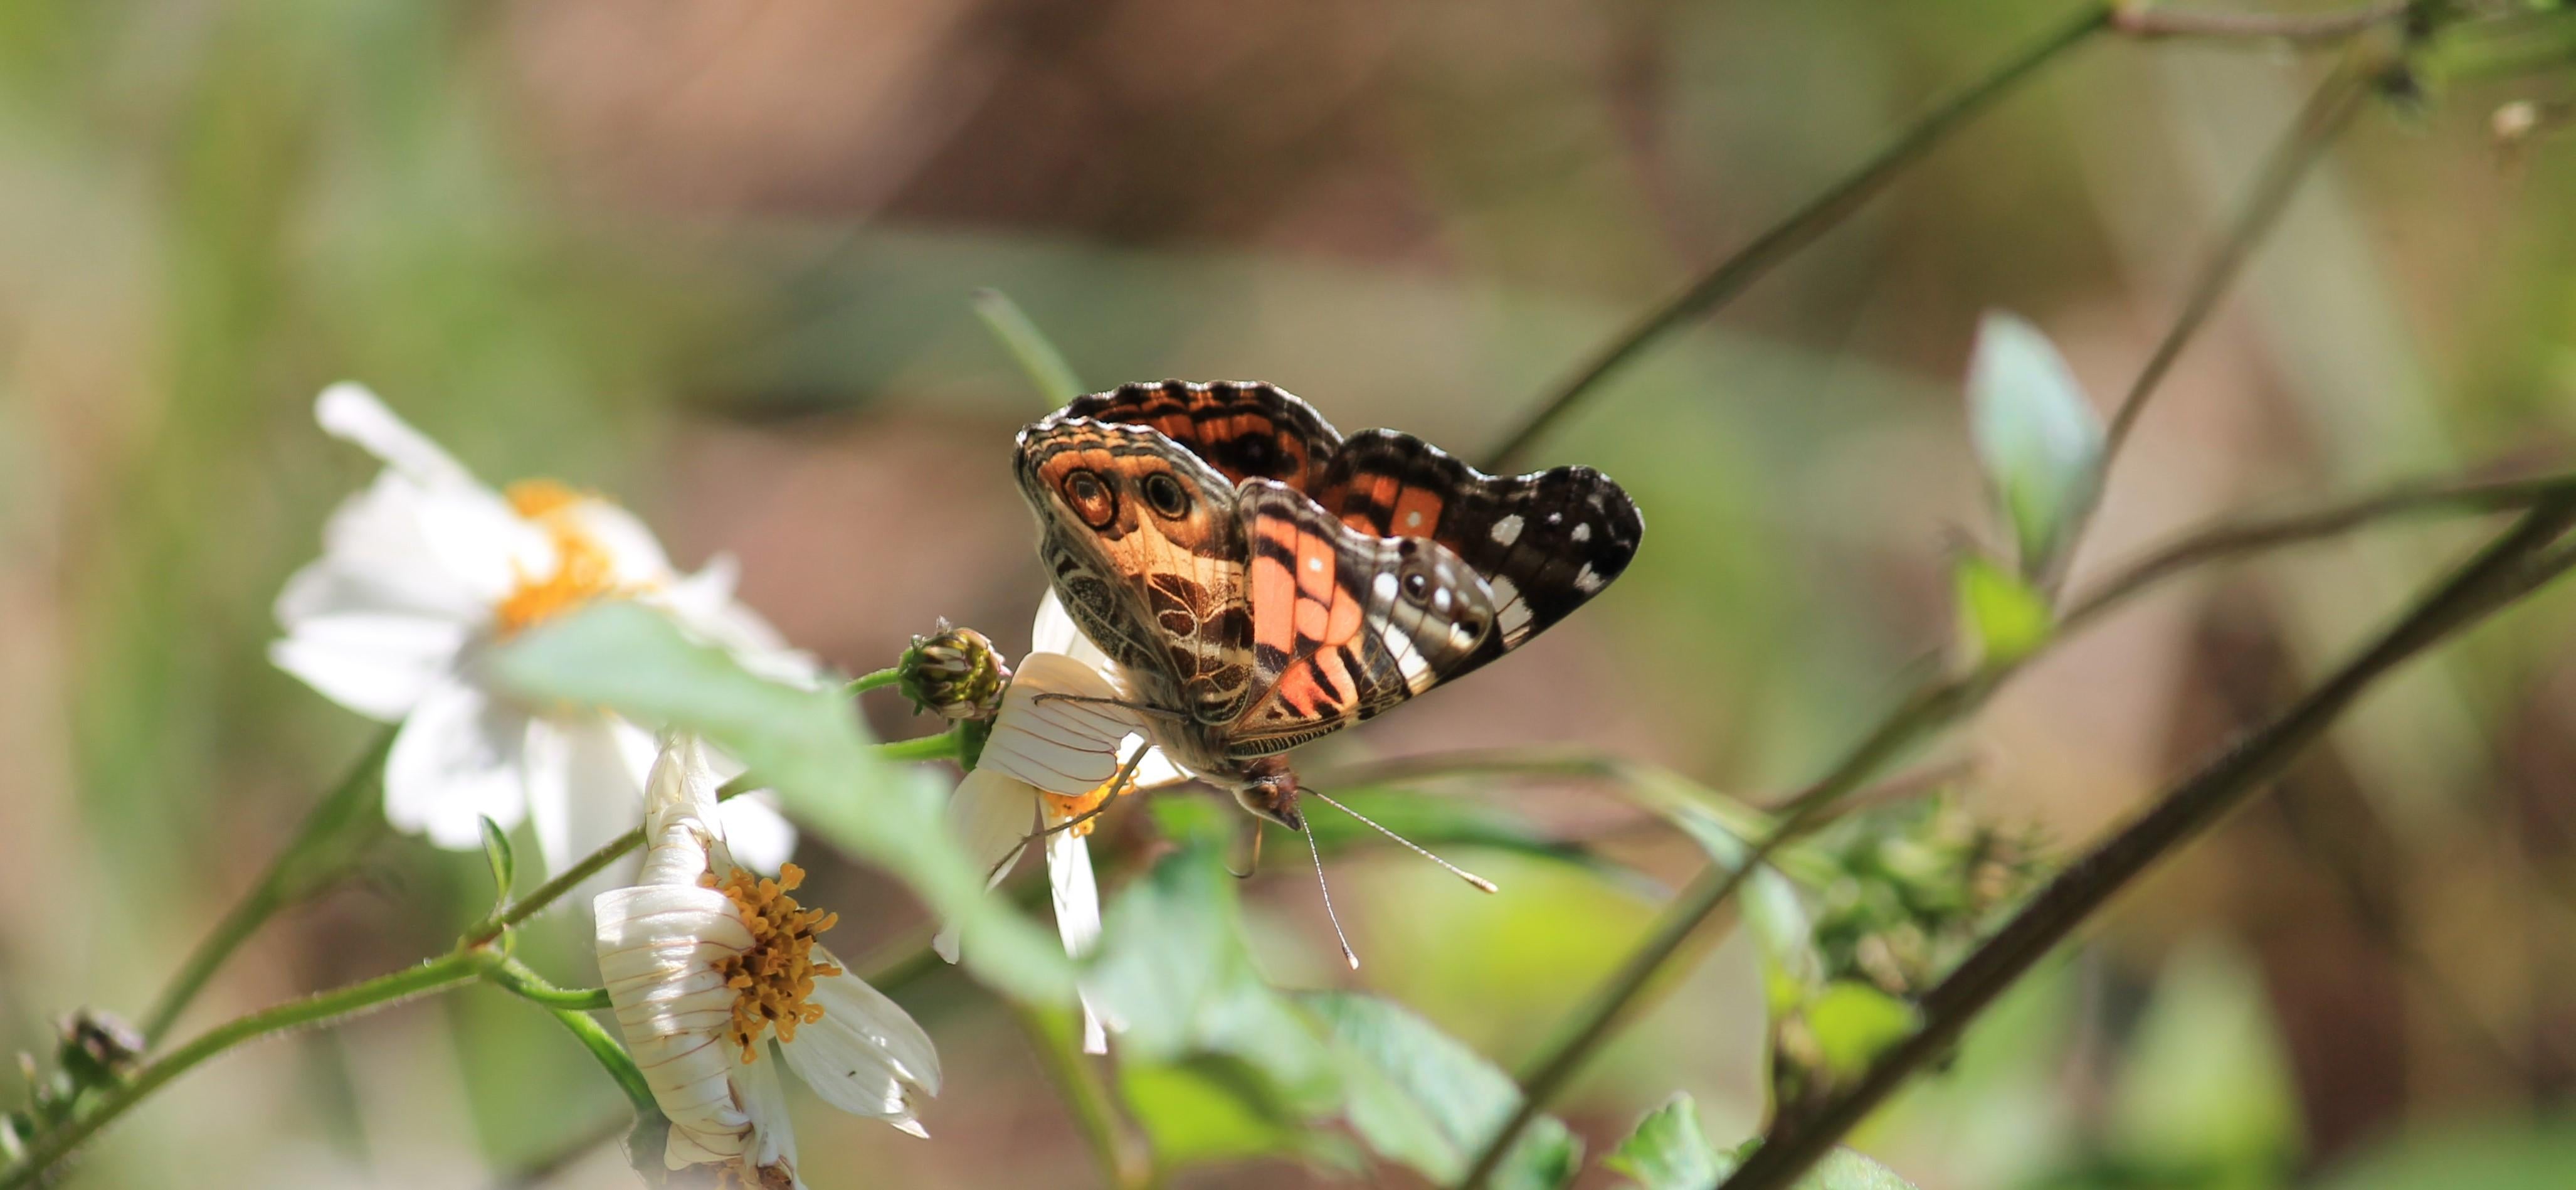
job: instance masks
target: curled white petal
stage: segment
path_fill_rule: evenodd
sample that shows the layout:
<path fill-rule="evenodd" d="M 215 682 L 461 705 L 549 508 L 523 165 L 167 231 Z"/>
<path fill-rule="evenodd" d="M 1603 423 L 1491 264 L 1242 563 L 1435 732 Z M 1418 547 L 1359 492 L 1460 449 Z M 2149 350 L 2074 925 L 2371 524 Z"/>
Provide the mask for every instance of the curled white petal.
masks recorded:
<path fill-rule="evenodd" d="M 316 400 L 316 422 L 329 434 L 355 444 L 416 481 L 436 485 L 477 483 L 471 472 L 424 435 L 393 413 L 372 391 L 354 382 L 340 382 L 327 387 Z"/>
<path fill-rule="evenodd" d="M 1141 714 L 1105 701 L 1080 702 L 1040 698 L 1049 694 L 1096 700 L 1118 700 L 1121 694 L 1095 669 L 1061 653 L 1031 653 L 1016 670 L 979 763 L 1039 789 L 1077 797 L 1105 783 L 1117 770 L 1124 740 L 1147 730 Z"/>
<path fill-rule="evenodd" d="M 980 766 L 961 781 L 951 797 L 947 811 L 948 826 L 970 859 L 988 873 L 988 886 L 1006 874 L 1039 820 L 1036 790 L 987 766 Z M 949 962 L 957 962 L 960 941 L 958 927 L 950 922 L 934 938 L 934 949 Z"/>
<path fill-rule="evenodd" d="M 340 705 L 383 722 L 401 718 L 454 668 L 458 654 L 468 640 L 468 630 L 457 622 L 410 614 L 343 612 L 307 617 L 294 624 L 289 635 L 270 644 L 270 661 Z"/>
<path fill-rule="evenodd" d="M 1048 836 L 1046 857 L 1056 923 L 1066 953 L 1079 960 L 1095 950 L 1102 931 L 1099 897 L 1086 838 L 1068 829 Z M 1103 1015 L 1086 989 L 1081 996 L 1084 1019 L 1083 1052 L 1098 1054 L 1107 1053 Z"/>
<path fill-rule="evenodd" d="M 752 1122 L 738 1105 L 734 1082 L 737 1050 L 726 1033 L 735 996 L 718 966 L 751 945 L 752 938 L 732 902 L 719 891 L 690 885 L 645 886 L 613 890 L 594 898 L 596 954 L 617 1022 L 657 1102 L 674 1125 L 666 1158 L 674 1168 L 744 1153 Z M 695 835 L 680 823 L 655 848 L 696 846 Z"/>

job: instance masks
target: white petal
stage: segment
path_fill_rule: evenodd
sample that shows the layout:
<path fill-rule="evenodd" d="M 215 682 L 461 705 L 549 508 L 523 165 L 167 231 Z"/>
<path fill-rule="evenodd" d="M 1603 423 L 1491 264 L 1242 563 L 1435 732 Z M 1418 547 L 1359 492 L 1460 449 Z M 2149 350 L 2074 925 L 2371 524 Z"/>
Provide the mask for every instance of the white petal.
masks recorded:
<path fill-rule="evenodd" d="M 1086 838 L 1066 829 L 1048 837 L 1046 856 L 1057 926 L 1067 954 L 1078 959 L 1088 955 L 1097 944 L 1102 928 L 1098 893 Z M 1084 1015 L 1084 1053 L 1102 1054 L 1108 1052 L 1102 1017 L 1086 990 L 1081 997 Z"/>
<path fill-rule="evenodd" d="M 979 763 L 1043 790 L 1078 797 L 1106 782 L 1117 770 L 1125 738 L 1148 730 L 1141 715 L 1129 709 L 1100 702 L 1038 701 L 1041 694 L 1063 694 L 1092 699 L 1119 699 L 1120 693 L 1096 670 L 1060 653 L 1033 653 L 1024 658 L 1009 687 Z"/>
<path fill-rule="evenodd" d="M 799 1028 L 794 1042 L 784 1045 L 793 1068 L 824 1097 L 845 1111 L 890 1119 L 902 1105 L 902 1090 L 880 1087 L 866 1068 L 873 1065 L 883 1073 L 937 1095 L 942 1074 L 935 1046 L 904 1009 L 861 979 L 846 973 L 818 979 L 808 1001 L 824 1008 L 822 1020 Z M 818 949 L 817 959 L 838 962 Z"/>
<path fill-rule="evenodd" d="M 475 484 L 472 474 L 436 444 L 399 418 L 363 385 L 343 381 L 326 388 L 316 400 L 316 421 L 327 433 L 360 446 L 384 462 L 425 485 Z"/>
<path fill-rule="evenodd" d="M 443 564 L 424 527 L 424 509 L 450 497 L 435 493 L 398 471 L 386 470 L 367 488 L 343 501 L 324 526 L 324 559 L 291 581 L 275 607 L 281 623 L 291 627 L 300 616 L 337 610 L 408 611 L 478 624 L 488 621 L 495 592 L 463 580 Z M 473 489 L 461 489 L 464 499 L 483 501 L 492 497 Z"/>
<path fill-rule="evenodd" d="M 604 715 L 593 714 L 531 720 L 525 754 L 530 816 L 548 872 L 559 872 L 638 825 L 643 819 L 643 782 L 621 750 L 615 733 L 621 723 Z"/>
<path fill-rule="evenodd" d="M 752 1127 L 751 1146 L 743 1158 L 758 1170 L 782 1169 L 795 1190 L 805 1187 L 796 1171 L 797 1157 L 796 1146 L 783 1091 L 776 1069 L 775 1059 L 739 1066 L 734 1080 Z M 759 1175 L 744 1178 L 749 1185 L 766 1184 Z"/>
<path fill-rule="evenodd" d="M 381 721 L 400 719 L 432 688 L 452 672 L 470 632 L 462 623 L 408 614 L 339 613 L 306 618 L 295 624 L 289 636 L 270 644 L 271 662 L 342 706 Z"/>
<path fill-rule="evenodd" d="M 1006 875 L 1025 843 L 1026 836 L 1036 831 L 1039 815 L 1037 791 L 990 768 L 981 766 L 964 777 L 951 797 L 946 814 L 950 829 L 972 861 L 988 872 L 988 887 Z M 958 961 L 958 927 L 949 923 L 934 939 L 934 949 L 950 963 Z"/>
<path fill-rule="evenodd" d="M 656 537 L 644 523 L 623 507 L 604 499 L 584 497 L 556 513 L 607 552 L 616 581 L 625 586 L 664 586 L 672 581 L 676 573 Z"/>
<path fill-rule="evenodd" d="M 755 872 L 774 873 L 793 855 L 798 836 L 795 826 L 778 810 L 773 793 L 754 790 L 720 803 L 719 811 L 724 837 L 734 863 Z"/>
<path fill-rule="evenodd" d="M 1088 641 L 1079 630 L 1054 590 L 1050 588 L 1044 595 L 1032 626 L 1031 653 L 1050 653 L 1071 654 L 1076 647 L 1090 647 Z"/>
<path fill-rule="evenodd" d="M 431 687 L 399 730 L 387 760 L 385 775 L 386 814 L 393 826 L 408 833 L 425 833 L 437 846 L 464 851 L 481 847 L 480 818 L 488 817 L 505 829 L 516 824 L 526 811 L 527 799 L 520 766 L 526 733 L 526 716 L 461 682 L 449 681 Z"/>

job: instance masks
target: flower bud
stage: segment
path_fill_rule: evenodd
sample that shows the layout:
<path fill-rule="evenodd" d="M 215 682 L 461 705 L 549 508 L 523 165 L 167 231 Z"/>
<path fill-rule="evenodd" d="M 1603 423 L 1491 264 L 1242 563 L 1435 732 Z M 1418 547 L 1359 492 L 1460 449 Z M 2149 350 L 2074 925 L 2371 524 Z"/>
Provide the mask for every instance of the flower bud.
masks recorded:
<path fill-rule="evenodd" d="M 997 713 L 1011 673 L 988 639 L 972 629 L 952 627 L 943 617 L 936 633 L 928 637 L 917 636 L 899 662 L 901 690 L 919 706 L 953 720 L 989 719 Z"/>

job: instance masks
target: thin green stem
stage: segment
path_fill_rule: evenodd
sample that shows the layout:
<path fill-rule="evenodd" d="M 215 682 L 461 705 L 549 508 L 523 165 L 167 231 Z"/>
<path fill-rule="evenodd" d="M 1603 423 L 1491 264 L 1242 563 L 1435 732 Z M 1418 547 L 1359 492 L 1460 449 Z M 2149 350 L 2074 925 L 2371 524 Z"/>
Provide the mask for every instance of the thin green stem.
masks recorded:
<path fill-rule="evenodd" d="M 1048 1077 L 1065 1100 L 1094 1157 L 1106 1185 L 1124 1190 L 1133 1190 L 1152 1184 L 1151 1164 L 1143 1145 L 1125 1131 L 1096 1072 L 1084 1061 L 1073 1041 L 1073 1027 L 1069 1013 L 1015 1004 L 1011 1007 Z"/>
<path fill-rule="evenodd" d="M 912 761 L 954 758 L 960 754 L 961 735 L 957 730 L 952 730 L 941 734 L 876 744 L 870 749 L 880 758 L 897 761 Z"/>
<path fill-rule="evenodd" d="M 2407 13 L 2414 0 L 2384 0 L 2380 3 L 2341 12 L 2319 13 L 2256 13 L 2169 8 L 2159 4 L 2126 3 L 2115 6 L 2111 28 L 2122 35 L 2146 39 L 2194 39 L 2292 43 L 2311 45 L 2338 42 L 2393 22 Z"/>
<path fill-rule="evenodd" d="M 901 666 L 886 668 L 857 677 L 844 685 L 841 692 L 845 695 L 854 697 L 865 692 L 897 684 L 901 677 Z"/>
<path fill-rule="evenodd" d="M 555 985 L 516 958 L 505 958 L 485 972 L 486 978 L 495 985 L 531 1001 L 553 1008 L 574 1011 L 599 1011 L 613 1007 L 605 988 L 567 989 Z"/>
<path fill-rule="evenodd" d="M 999 290 L 978 289 L 971 300 L 978 315 L 1036 387 L 1053 405 L 1062 406 L 1085 391 L 1080 379 L 1059 350 L 1013 300 Z"/>
<path fill-rule="evenodd" d="M 20 1190 L 31 1185 L 86 1140 L 156 1090 L 201 1063 L 243 1042 L 290 1029 L 324 1027 L 407 1000 L 475 981 L 493 957 L 484 951 L 462 949 L 412 968 L 293 1001 L 221 1024 L 144 1067 L 126 1082 L 109 1091 L 75 1121 L 35 1139 L 19 1162 L 0 1172 L 0 1190 Z"/>
<path fill-rule="evenodd" d="M 582 1011 L 570 1008 L 551 1008 L 550 1013 L 599 1063 L 626 1096 L 638 1116 L 649 1117 L 659 1114 L 660 1110 L 649 1086 L 632 1057 L 618 1041 L 599 1021 Z"/>
<path fill-rule="evenodd" d="M 2111 5 L 2090 0 L 1984 76 L 1936 106 L 1868 159 L 1627 328 L 1552 392 L 1490 455 L 1497 470 L 1509 470 L 1568 410 L 1646 348 L 1682 324 L 1722 307 L 1767 273 L 1848 217 L 1900 172 L 2047 63 L 2109 26 Z"/>
<path fill-rule="evenodd" d="M 1880 1056 L 1863 1079 L 1785 1134 L 1771 1137 L 1723 1185 L 1722 1190 L 1776 1190 L 1793 1185 L 1811 1164 L 1918 1070 L 1952 1048 L 1969 1023 L 2026 972 L 2151 866 L 2193 840 L 2258 792 L 2377 681 L 2400 665 L 2562 574 L 2576 554 L 2544 554 L 2576 519 L 2576 501 L 2560 498 L 2542 504 L 2418 602 L 2392 626 L 2290 708 L 2156 800 L 2149 810 L 2068 868 L 1923 999 L 1923 1026 Z"/>
<path fill-rule="evenodd" d="M 225 961 L 276 912 L 348 871 L 369 827 L 381 821 L 372 811 L 384 764 L 396 731 L 388 726 L 303 821 L 296 834 L 257 881 L 191 952 L 143 1020 L 141 1032 L 156 1046 Z"/>

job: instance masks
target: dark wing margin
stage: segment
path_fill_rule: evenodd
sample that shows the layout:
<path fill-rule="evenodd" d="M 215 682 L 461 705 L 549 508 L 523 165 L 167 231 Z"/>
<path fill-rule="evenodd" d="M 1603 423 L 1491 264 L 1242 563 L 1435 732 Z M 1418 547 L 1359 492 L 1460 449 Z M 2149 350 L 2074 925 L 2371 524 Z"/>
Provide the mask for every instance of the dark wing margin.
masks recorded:
<path fill-rule="evenodd" d="M 1157 383 L 1133 383 L 1076 398 L 1058 415 L 1142 426 L 1158 431 L 1216 468 L 1232 483 L 1255 477 L 1277 480 L 1301 492 L 1311 492 L 1314 480 L 1336 455 L 1343 436 L 1303 400 L 1268 383 L 1223 381 L 1200 383 L 1168 380 Z"/>
<path fill-rule="evenodd" d="M 1428 538 L 1448 548 L 1479 574 L 1492 591 L 1499 623 L 1466 669 L 1500 655 L 1570 614 L 1624 572 L 1642 541 L 1642 518 L 1625 492 L 1608 477 L 1587 466 L 1568 466 L 1516 477 L 1490 477 L 1418 438 L 1383 429 L 1365 431 L 1346 440 L 1319 482 L 1315 499 L 1354 530 L 1385 536 Z"/>

